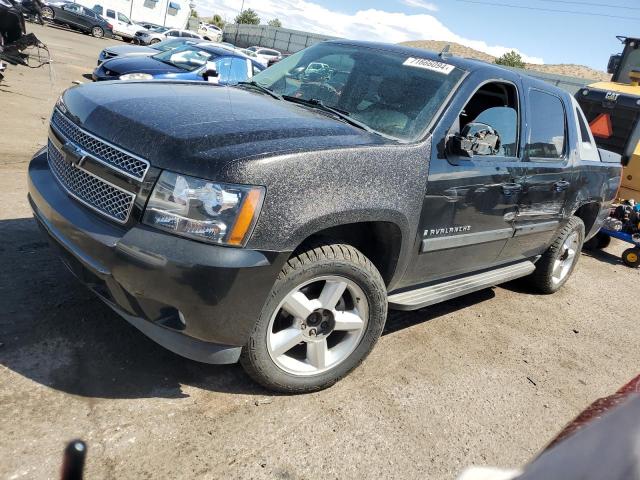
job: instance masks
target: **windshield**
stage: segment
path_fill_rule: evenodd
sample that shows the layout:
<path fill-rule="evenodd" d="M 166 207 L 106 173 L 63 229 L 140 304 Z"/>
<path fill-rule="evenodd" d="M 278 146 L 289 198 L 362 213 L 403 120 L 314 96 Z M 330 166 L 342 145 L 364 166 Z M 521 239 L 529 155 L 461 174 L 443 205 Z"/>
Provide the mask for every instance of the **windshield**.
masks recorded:
<path fill-rule="evenodd" d="M 377 132 L 404 141 L 412 141 L 420 136 L 463 76 L 464 71 L 450 65 L 425 58 L 415 58 L 405 54 L 328 42 L 314 45 L 283 60 L 254 77 L 256 82 L 278 94 L 291 96 L 303 100 L 315 100 L 346 114 Z"/>
<path fill-rule="evenodd" d="M 212 53 L 206 51 L 195 47 L 191 45 L 186 45 L 183 47 L 166 51 L 152 56 L 152 58 L 167 64 L 175 66 L 186 71 L 193 71 L 205 65 L 207 61 L 208 61 L 215 57 Z"/>
<path fill-rule="evenodd" d="M 159 27 L 156 27 L 149 29 L 151 32 L 160 33 L 166 32 L 168 29 L 168 27 L 161 26 L 157 26 Z"/>
<path fill-rule="evenodd" d="M 175 49 L 179 47 L 188 43 L 187 39 L 177 39 L 173 38 L 159 42 L 149 46 L 152 48 L 161 52 L 164 52 Z"/>

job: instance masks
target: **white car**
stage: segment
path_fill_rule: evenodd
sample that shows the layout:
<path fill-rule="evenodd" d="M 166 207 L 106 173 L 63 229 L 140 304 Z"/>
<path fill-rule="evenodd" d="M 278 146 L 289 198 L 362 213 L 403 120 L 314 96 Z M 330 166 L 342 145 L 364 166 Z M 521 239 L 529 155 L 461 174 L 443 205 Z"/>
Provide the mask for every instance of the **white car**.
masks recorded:
<path fill-rule="evenodd" d="M 93 10 L 105 20 L 113 26 L 112 30 L 114 35 L 120 36 L 123 40 L 127 41 L 134 40 L 137 31 L 144 30 L 144 27 L 131 21 L 128 17 L 121 12 L 111 9 L 106 9 L 98 4 L 93 7 Z"/>
<path fill-rule="evenodd" d="M 276 50 L 265 48 L 257 46 L 254 46 L 247 49 L 255 53 L 257 57 L 257 61 L 258 61 L 264 65 L 267 66 L 270 60 L 275 60 L 281 58 L 282 54 Z"/>
<path fill-rule="evenodd" d="M 198 30 L 198 34 L 202 36 L 203 39 L 215 42 L 219 42 L 223 39 L 223 34 L 222 30 L 218 27 L 213 25 L 207 24 L 202 24 Z"/>
<path fill-rule="evenodd" d="M 140 44 L 145 45 L 149 45 L 157 43 L 164 40 L 177 37 L 203 39 L 202 36 L 187 30 L 175 29 L 171 29 L 167 27 L 160 27 L 150 30 L 141 30 L 135 33 L 135 41 Z"/>

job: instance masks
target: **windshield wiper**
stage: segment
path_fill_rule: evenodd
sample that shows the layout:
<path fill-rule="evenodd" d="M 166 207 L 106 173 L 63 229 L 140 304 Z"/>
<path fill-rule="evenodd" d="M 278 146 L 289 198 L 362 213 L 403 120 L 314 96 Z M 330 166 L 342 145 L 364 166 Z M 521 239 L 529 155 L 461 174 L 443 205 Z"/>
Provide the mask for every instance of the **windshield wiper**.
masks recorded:
<path fill-rule="evenodd" d="M 239 84 L 237 85 L 245 85 L 253 87 L 261 91 L 262 92 L 267 94 L 278 100 L 282 100 L 284 98 L 279 94 L 278 94 L 254 81 L 242 81 L 237 83 Z"/>
<path fill-rule="evenodd" d="M 347 123 L 357 127 L 370 133 L 380 135 L 386 138 L 391 138 L 373 129 L 367 125 L 351 117 L 349 112 L 325 105 L 321 100 L 315 99 L 308 99 L 300 98 L 288 95 L 282 95 L 282 99 L 295 103 L 297 103 L 313 107 L 331 114 Z"/>

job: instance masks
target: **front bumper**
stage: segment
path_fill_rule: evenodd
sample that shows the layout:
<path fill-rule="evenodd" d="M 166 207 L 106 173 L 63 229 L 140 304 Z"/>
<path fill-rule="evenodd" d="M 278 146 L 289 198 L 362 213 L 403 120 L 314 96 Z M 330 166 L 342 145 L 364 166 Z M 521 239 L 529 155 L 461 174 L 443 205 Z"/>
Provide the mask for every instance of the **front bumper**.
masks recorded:
<path fill-rule="evenodd" d="M 138 224 L 130 228 L 117 225 L 99 217 L 66 194 L 49 169 L 46 152 L 39 152 L 29 164 L 29 200 L 36 219 L 70 271 L 123 317 L 156 342 L 185 357 L 208 363 L 232 363 L 238 360 L 241 347 L 245 344 L 277 277 L 289 254 L 259 251 L 210 245 L 178 237 Z"/>

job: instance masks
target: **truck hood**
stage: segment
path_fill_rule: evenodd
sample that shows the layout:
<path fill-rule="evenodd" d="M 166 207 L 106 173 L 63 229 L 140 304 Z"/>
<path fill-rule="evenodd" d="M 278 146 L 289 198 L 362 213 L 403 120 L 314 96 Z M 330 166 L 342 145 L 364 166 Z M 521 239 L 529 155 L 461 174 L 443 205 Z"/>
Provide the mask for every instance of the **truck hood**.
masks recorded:
<path fill-rule="evenodd" d="M 87 84 L 70 88 L 62 97 L 69 116 L 84 129 L 118 146 L 149 160 L 153 166 L 177 170 L 183 173 L 206 176 L 214 173 L 226 163 L 243 158 L 292 152 L 395 143 L 380 136 L 359 129 L 313 109 L 273 98 L 268 95 L 243 88 L 217 86 L 202 82 L 174 82 L 164 81 L 130 82 L 117 81 Z"/>

